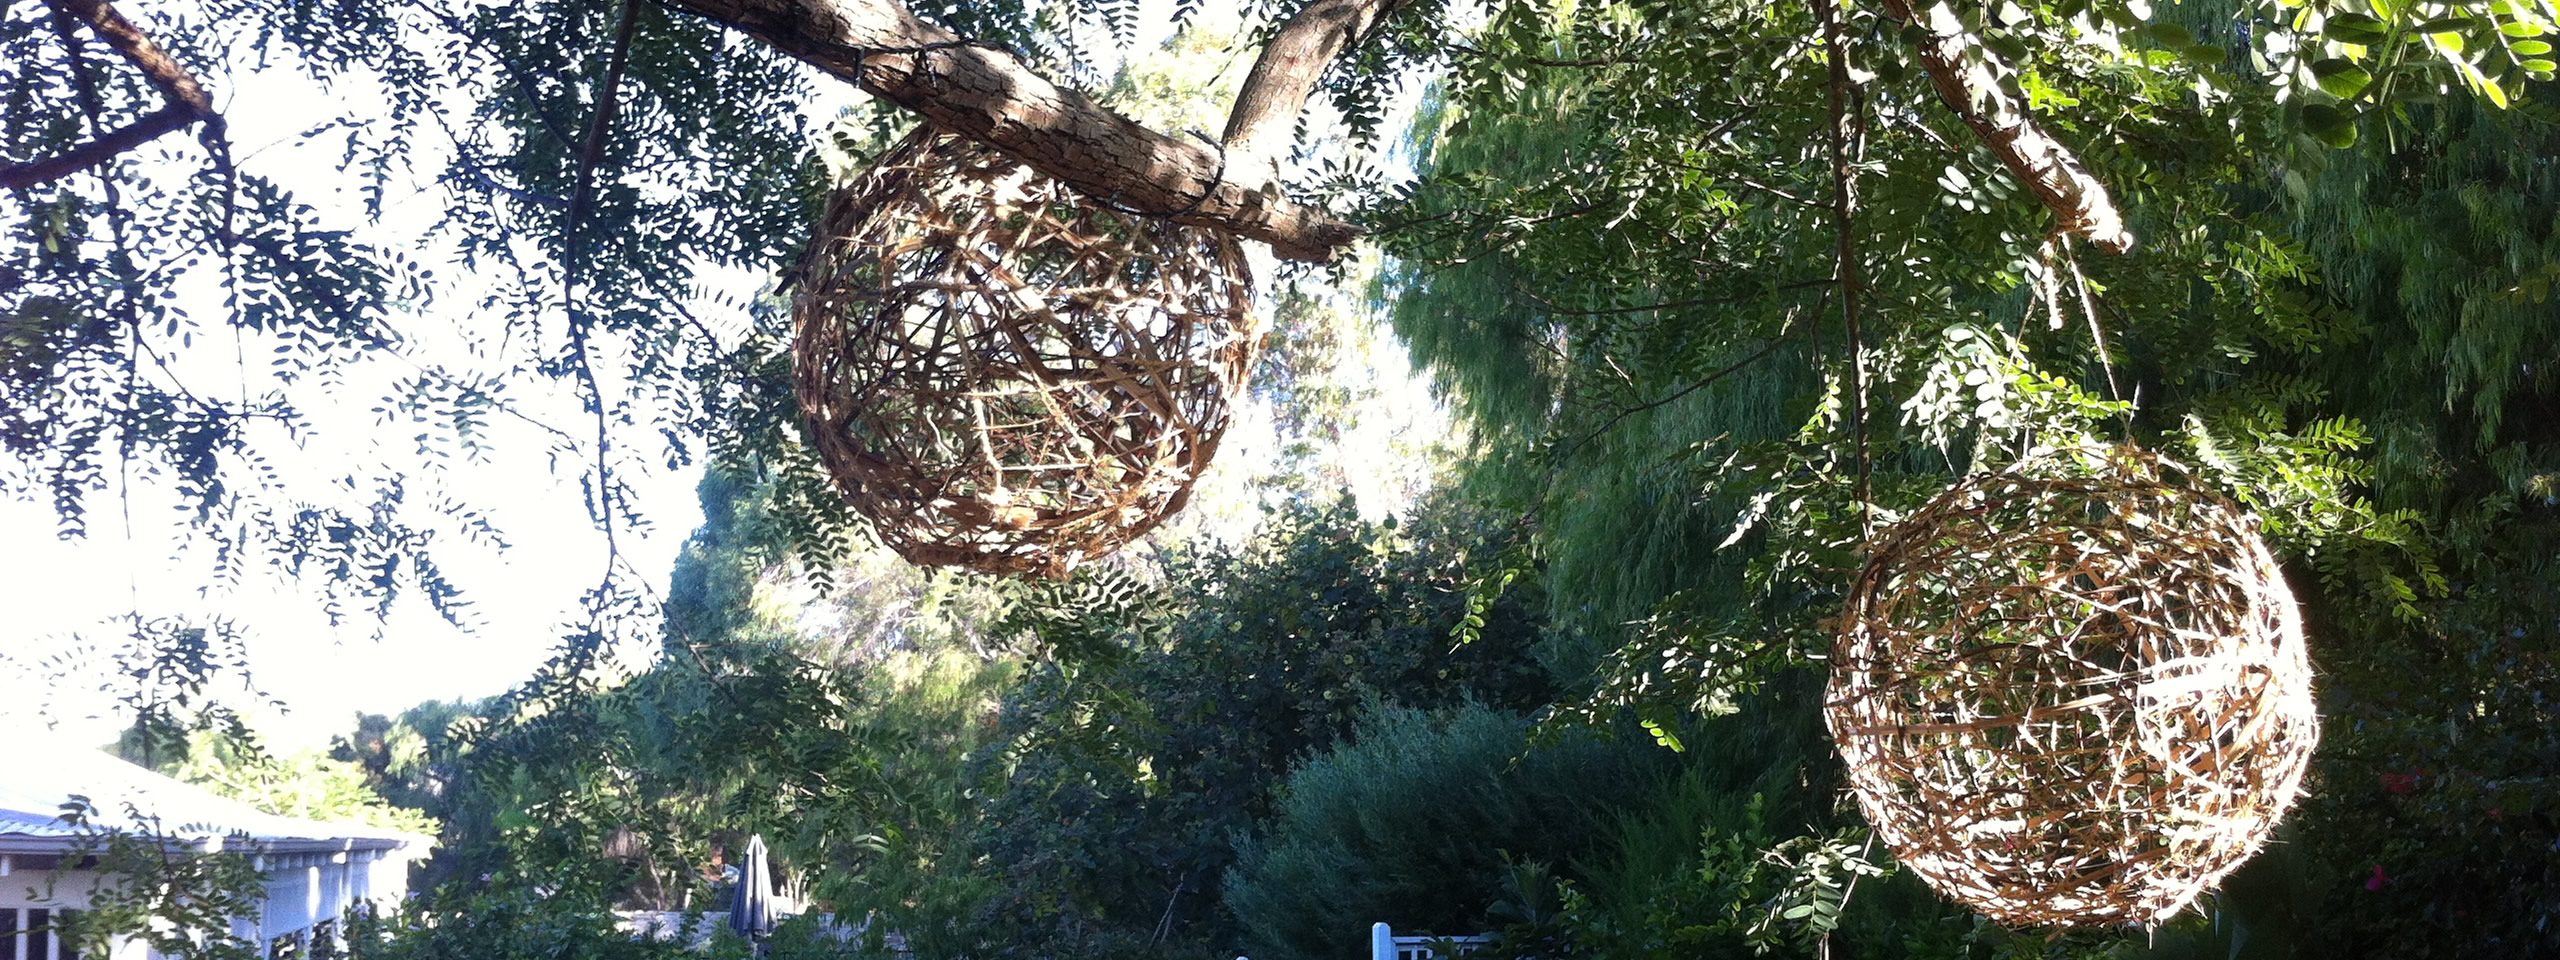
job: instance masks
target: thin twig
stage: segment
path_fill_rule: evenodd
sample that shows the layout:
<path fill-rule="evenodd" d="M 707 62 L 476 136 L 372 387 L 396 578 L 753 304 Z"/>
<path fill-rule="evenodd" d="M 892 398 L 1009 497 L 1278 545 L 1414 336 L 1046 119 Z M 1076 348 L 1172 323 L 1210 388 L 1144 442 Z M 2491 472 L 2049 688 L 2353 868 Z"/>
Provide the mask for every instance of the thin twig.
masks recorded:
<path fill-rule="evenodd" d="M 1717 177 L 1769 194 L 1792 203 L 1816 209 L 1827 209 L 1826 205 L 1801 197 L 1780 188 L 1746 177 L 1729 174 L 1720 174 L 1712 169 L 1692 164 L 1678 164 L 1687 169 Z"/>
<path fill-rule="evenodd" d="M 1785 342 L 1787 328 L 1792 325 L 1796 312 L 1790 311 L 1788 320 L 1761 350 L 1730 365 L 1717 370 L 1671 394 L 1633 407 L 1621 409 L 1602 425 L 1562 448 L 1557 456 L 1559 460 L 1608 432 L 1628 417 L 1673 403 L 1771 355 Z"/>
<path fill-rule="evenodd" d="M 2064 245 L 2061 253 L 2078 293 L 2109 390 L 2110 399 L 2122 403 L 2124 399 L 2096 310 L 2096 301 L 2073 255 Z M 2126 441 L 2131 442 L 2133 432 L 2132 409 L 2128 404 L 2120 413 Z"/>
<path fill-rule="evenodd" d="M 1700 306 L 1721 305 L 1752 301 L 1776 292 L 1804 289 L 1828 285 L 1834 282 L 1832 277 L 1786 283 L 1766 290 L 1745 294 L 1664 302 L 1627 307 L 1586 309 L 1567 308 L 1524 288 L 1514 285 L 1514 291 L 1536 302 L 1548 313 L 1566 316 L 1606 316 Z"/>
<path fill-rule="evenodd" d="M 583 259 L 578 234 L 592 197 L 594 175 L 619 106 L 619 92 L 639 14 L 641 0 L 625 0 L 605 75 L 596 92 L 597 105 L 580 158 L 573 195 L 565 216 L 562 258 L 562 286 L 571 350 L 570 363 L 594 417 L 596 442 L 593 514 L 605 537 L 607 549 L 605 583 L 610 586 L 620 554 L 616 518 L 619 500 L 611 469 L 610 405 L 604 396 L 592 362 L 592 319 L 580 310 L 574 296 Z"/>
<path fill-rule="evenodd" d="M 430 6 L 423 0 L 410 0 L 410 5 L 421 13 L 437 20 L 457 37 L 480 47 L 492 62 L 507 74 L 525 103 L 526 110 L 555 140 L 565 145 L 571 141 L 566 129 L 545 109 L 530 76 L 515 63 L 488 49 L 480 33 L 448 12 Z"/>

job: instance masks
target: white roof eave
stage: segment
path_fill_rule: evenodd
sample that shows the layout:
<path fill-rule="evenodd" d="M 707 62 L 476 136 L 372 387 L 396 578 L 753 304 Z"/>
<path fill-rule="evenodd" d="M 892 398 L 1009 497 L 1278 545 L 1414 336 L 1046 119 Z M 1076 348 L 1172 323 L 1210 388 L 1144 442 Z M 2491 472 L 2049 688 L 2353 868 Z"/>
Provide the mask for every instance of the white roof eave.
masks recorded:
<path fill-rule="evenodd" d="M 9 761 L 0 761 L 0 852 L 59 853 L 79 848 L 85 838 L 106 830 L 160 834 L 175 845 L 195 848 L 220 847 L 265 852 L 307 852 L 430 847 L 433 838 L 369 825 L 313 821 L 270 814 L 95 750 L 57 742 L 40 734 L 18 742 Z M 77 827 L 58 818 L 61 805 L 74 796 L 86 797 L 93 812 L 89 824 Z M 157 819 L 159 826 L 147 829 L 129 811 Z"/>

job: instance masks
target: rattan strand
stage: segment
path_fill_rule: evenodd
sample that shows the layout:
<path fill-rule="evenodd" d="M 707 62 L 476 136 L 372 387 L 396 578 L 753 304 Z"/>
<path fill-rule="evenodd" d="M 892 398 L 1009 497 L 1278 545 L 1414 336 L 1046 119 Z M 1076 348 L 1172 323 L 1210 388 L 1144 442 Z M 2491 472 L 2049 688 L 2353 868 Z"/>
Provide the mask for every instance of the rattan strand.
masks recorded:
<path fill-rule="evenodd" d="M 796 395 L 814 447 L 839 488 L 885 544 L 914 564 L 1053 576 L 1115 551 L 1178 512 L 1219 445 L 1254 349 L 1248 266 L 1236 240 L 1218 232 L 1115 211 L 972 141 L 921 128 L 831 197 L 805 260 L 794 310 Z"/>
<path fill-rule="evenodd" d="M 2060 457 L 2020 470 L 1965 479 L 1877 538 L 1842 618 L 1825 715 L 1863 814 L 1898 859 L 1940 893 L 2011 926 L 2084 926 L 2160 922 L 2186 907 L 2259 849 L 2298 795 L 2319 732 L 2301 623 L 2293 595 L 2249 515 L 2154 457 L 2117 450 L 2066 470 Z"/>

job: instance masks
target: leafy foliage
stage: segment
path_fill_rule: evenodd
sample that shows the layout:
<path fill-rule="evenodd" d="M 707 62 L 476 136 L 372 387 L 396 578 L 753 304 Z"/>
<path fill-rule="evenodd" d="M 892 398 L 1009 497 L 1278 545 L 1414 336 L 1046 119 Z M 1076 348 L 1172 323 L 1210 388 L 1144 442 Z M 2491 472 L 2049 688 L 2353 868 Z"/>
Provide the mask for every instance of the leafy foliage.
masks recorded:
<path fill-rule="evenodd" d="M 1278 507 L 1255 540 L 1178 562 L 1167 576 L 1174 616 L 1153 621 L 1121 617 L 1114 631 L 1120 654 L 1032 664 L 1007 696 L 985 763 L 988 800 L 975 836 L 989 886 L 973 905 L 944 907 L 942 929 L 906 926 L 932 952 L 972 956 L 1157 954 L 1226 943 L 1234 922 L 1219 897 L 1221 879 L 1237 855 L 1230 839 L 1273 811 L 1274 793 L 1293 765 L 1349 737 L 1369 704 L 1450 707 L 1470 699 L 1496 709 L 1522 710 L 1545 702 L 1554 687 L 1533 652 L 1540 639 L 1533 596 L 1517 590 L 1492 606 L 1479 639 L 1457 647 L 1450 635 L 1465 610 L 1469 558 L 1496 554 L 1515 534 L 1458 504 L 1440 503 L 1401 523 L 1365 523 L 1346 502 L 1317 506 L 1291 502 Z M 1095 632 L 1075 611 L 1039 611 L 1041 635 Z"/>
<path fill-rule="evenodd" d="M 950 644 L 985 628 L 957 626 L 970 612 L 937 609 L 937 588 L 916 575 L 837 596 L 867 598 L 872 621 L 810 617 L 831 631 L 803 631 L 803 611 L 792 608 L 791 552 L 764 518 L 777 495 L 775 482 L 714 472 L 702 486 L 708 520 L 680 561 L 662 658 L 650 668 L 615 684 L 536 682 L 454 721 L 423 752 L 429 805 L 449 827 L 432 873 L 458 898 L 482 881 L 548 887 L 569 898 L 675 908 L 707 893 L 706 866 L 753 834 L 765 834 L 778 861 L 806 880 L 814 897 L 841 901 L 928 868 L 954 838 L 966 788 L 961 758 L 975 745 L 1003 667 Z M 419 768 L 384 756 L 386 772 Z M 385 735 L 381 754 L 392 753 L 397 727 Z"/>
<path fill-rule="evenodd" d="M 1525 718 L 1470 703 L 1436 712 L 1389 706 L 1364 717 L 1353 739 L 1308 759 L 1287 776 L 1265 829 L 1239 841 L 1238 859 L 1225 878 L 1224 901 L 1245 932 L 1241 945 L 1253 956 L 1285 959 L 1336 956 L 1380 918 L 1391 918 L 1402 934 L 1470 935 L 1490 927 L 1489 910 L 1506 902 L 1502 881 L 1513 876 L 1512 864 L 1566 864 L 1592 855 L 1605 837 L 1609 809 L 1621 798 L 1653 792 L 1666 777 L 1665 755 L 1623 738 L 1576 737 L 1536 751 L 1528 750 Z"/>
<path fill-rule="evenodd" d="M 2188 4 L 2151 13 L 2096 4 L 1947 9 L 1984 44 L 1988 66 L 2117 193 L 2143 242 L 2130 257 L 2084 260 L 2046 238 L 2042 210 L 1950 120 L 1891 22 L 1850 11 L 1844 50 L 1857 75 L 1856 213 L 1844 219 L 1824 167 L 1826 57 L 1799 7 L 1498 4 L 1416 133 L 1423 177 L 1375 212 L 1400 258 L 1383 289 L 1400 329 L 1447 388 L 1481 445 L 1464 480 L 1532 511 L 1557 617 L 1592 638 L 1601 665 L 1589 695 L 1557 716 L 1597 724 L 1631 709 L 1669 746 L 1690 746 L 1685 718 L 1736 710 L 1830 648 L 1827 618 L 1864 535 L 1966 470 L 1997 468 L 2037 448 L 2129 436 L 2165 448 L 2257 511 L 2311 596 L 2327 708 L 2368 719 L 2327 744 L 2290 875 L 2234 889 L 2208 910 L 2249 921 L 2257 941 L 2305 951 L 2517 949 L 2551 897 L 2516 826 L 2336 785 L 2377 783 L 2366 729 L 2398 729 L 2391 756 L 2462 752 L 2468 781 L 2540 810 L 2549 796 L 2521 785 L 2543 712 L 2505 702 L 2541 689 L 2547 658 L 2522 651 L 2557 608 L 2513 578 L 2549 565 L 2538 538 L 2552 503 L 2530 486 L 2552 463 L 2548 440 L 2518 417 L 2547 403 L 2531 296 L 2546 250 L 2540 185 L 2525 187 L 2513 168 L 2549 130 L 2543 108 L 2429 96 L 2469 83 L 2427 50 L 2301 33 L 2365 14 L 2311 6 L 2271 24 L 2256 6 Z M 2489 907 L 2439 901 L 2377 911 L 2393 885 L 2366 891 L 2379 835 L 2397 860 L 2485 857 L 2532 890 Z M 2304 64 L 2332 54 L 2414 78 L 2343 107 Z M 1608 917 L 1640 941 L 1682 928 L 1669 914 L 1641 920 L 1645 889 L 1598 890 L 1567 915 Z M 1980 932 L 1920 939 L 1962 952 L 2029 950 Z M 2361 111 L 2368 140 L 2343 152 L 2328 110 Z M 2289 69 L 2197 48 L 2300 50 Z M 2450 717 L 2473 717 L 2517 739 L 2445 735 Z M 2093 935 L 2036 950 L 2130 950 Z M 1864 305 L 1853 340 L 1842 289 L 1853 282 Z M 2383 11 L 2402 38 L 2426 11 Z M 2418 918 L 2464 910 L 2462 935 Z"/>
<path fill-rule="evenodd" d="M 1394 82 L 1447 67 L 1408 142 L 1419 179 L 1398 184 L 1358 158 L 1325 157 L 1321 188 L 1359 206 L 1391 255 L 1373 292 L 1476 444 L 1461 484 L 1501 512 L 1443 504 L 1393 527 L 1284 495 L 1265 534 L 1045 590 L 926 578 L 866 561 L 862 533 L 797 443 L 779 312 L 684 279 L 785 263 L 824 178 L 805 74 L 778 54 L 644 4 L 327 6 L 231 0 L 142 19 L 191 66 L 262 62 L 384 92 L 375 116 L 314 119 L 364 186 L 356 223 L 317 213 L 212 136 L 1 197 L 0 492 L 50 502 L 66 534 L 86 533 L 94 497 L 165 491 L 224 582 L 269 564 L 322 586 L 332 616 L 378 615 L 405 595 L 459 617 L 432 528 L 496 539 L 484 517 L 435 493 L 442 461 L 483 456 L 494 422 L 528 419 L 585 478 L 589 518 L 609 532 L 643 521 L 616 476 L 643 463 L 715 462 L 706 528 L 678 574 L 660 661 L 626 678 L 603 668 L 652 607 L 615 568 L 545 671 L 502 699 L 361 725 L 347 750 L 382 787 L 445 823 L 444 916 L 420 918 L 416 951 L 644 953 L 601 932 L 601 904 L 687 898 L 712 851 L 758 829 L 838 903 L 873 902 L 939 955 L 1148 955 L 1226 944 L 1243 917 L 1218 891 L 1241 836 L 1272 833 L 1286 773 L 1337 760 L 1363 714 L 1469 703 L 1611 729 L 1629 711 L 1690 773 L 1622 822 L 1623 840 L 1564 892 L 1519 863 L 1497 872 L 1526 953 L 1687 956 L 1714 950 L 2024 957 L 2137 951 L 2128 934 L 2014 935 L 1951 916 L 1854 851 L 1806 704 L 1839 588 L 1867 533 L 1961 474 L 2086 439 L 2134 438 L 2183 460 L 2259 513 L 2309 601 L 2333 731 L 2288 852 L 2161 938 L 2163 953 L 2515 954 L 2552 951 L 2556 572 L 2560 463 L 2550 326 L 2556 213 L 2549 0 L 1944 3 L 1917 12 L 1960 35 L 1967 68 L 2018 101 L 2111 187 L 2142 243 L 2128 256 L 2085 260 L 1917 67 L 1908 23 L 1851 5 L 1831 41 L 1813 4 L 1411 2 L 1325 82 L 1355 141 L 1381 138 Z M 157 107 L 153 89 L 39 4 L 0 7 L 0 163 L 50 156 Z M 232 630 L 135 615 L 113 663 L 147 751 L 238 725 L 205 691 L 240 659 Z M 266 459 L 309 429 L 304 388 L 354 383 L 397 365 L 377 415 L 420 431 L 412 464 L 297 488 Z M 922 4 L 923 16 L 1091 82 L 1091 42 L 1134 34 L 1136 2 Z M 1306 383 L 1345 298 L 1305 294 L 1287 307 L 1271 369 L 1289 431 L 1362 401 Z M 426 248 L 371 244 L 411 170 L 431 181 Z M 489 366 L 445 370 L 403 326 L 462 313 Z M 1118 95 L 1167 118 L 1208 79 L 1127 82 Z M 519 400 L 538 383 L 565 386 L 591 423 L 542 423 Z"/>
<path fill-rule="evenodd" d="M 371 788 L 361 766 L 312 751 L 281 757 L 232 738 L 201 731 L 188 739 L 183 756 L 164 761 L 164 772 L 272 814 L 307 820 L 363 824 L 431 836 L 437 831 L 434 821 L 416 810 L 393 806 Z"/>
<path fill-rule="evenodd" d="M 105 955 L 110 944 L 131 936 L 158 954 L 200 960 L 250 960 L 265 955 L 261 945 L 236 937 L 231 918 L 256 914 L 264 895 L 264 879 L 246 852 L 192 844 L 150 812 L 128 807 L 119 819 L 133 826 L 121 827 L 99 822 L 98 812 L 85 797 L 73 797 L 62 808 L 59 819 L 78 833 L 73 855 L 61 858 L 64 868 L 91 861 L 92 881 L 83 893 L 88 904 L 59 935 L 83 955 Z M 40 880 L 47 899 L 57 894 L 58 876 Z"/>

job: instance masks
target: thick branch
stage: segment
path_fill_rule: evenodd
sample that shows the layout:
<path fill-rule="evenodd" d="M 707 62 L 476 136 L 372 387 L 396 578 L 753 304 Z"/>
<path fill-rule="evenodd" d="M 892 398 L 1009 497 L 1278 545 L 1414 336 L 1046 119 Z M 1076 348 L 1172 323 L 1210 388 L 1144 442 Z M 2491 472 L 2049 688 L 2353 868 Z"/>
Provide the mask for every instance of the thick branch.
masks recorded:
<path fill-rule="evenodd" d="M 122 153 L 167 133 L 184 128 L 196 119 L 194 113 L 181 104 L 171 104 L 136 121 L 56 155 L 28 163 L 0 169 L 0 189 L 23 189 L 73 174 L 105 162 Z"/>
<path fill-rule="evenodd" d="M 1225 178 L 1220 151 L 1148 129 L 1034 73 L 1003 52 L 969 44 L 916 16 L 895 0 L 666 0 L 670 5 L 723 23 L 922 116 L 942 129 L 987 144 L 1098 199 L 1267 242 L 1283 257 L 1318 261 L 1359 236 L 1359 229 L 1320 210 Z"/>
<path fill-rule="evenodd" d="M 1886 11 L 1896 19 L 1921 26 L 1924 36 L 1917 53 L 1942 98 L 2004 163 L 2059 218 L 2061 229 L 2081 234 L 2096 245 L 2113 253 L 2129 252 L 2134 242 L 2104 184 L 2087 171 L 2070 149 L 2040 130 L 2023 108 L 2003 91 L 1985 62 L 1967 63 L 1967 54 L 1974 46 L 1952 11 L 1943 2 L 1930 8 L 1925 18 L 1916 18 L 1907 0 L 1883 0 Z"/>
<path fill-rule="evenodd" d="M 66 9 L 86 23 L 111 47 L 136 67 L 172 104 L 183 104 L 200 119 L 213 120 L 218 117 L 208 94 L 182 65 L 103 0 L 53 0 L 59 7 Z"/>
<path fill-rule="evenodd" d="M 1402 0 L 1310 0 L 1265 44 L 1239 92 L 1222 139 L 1232 177 L 1261 185 L 1279 181 L 1281 156 L 1291 140 L 1304 105 L 1329 64 L 1390 12 Z"/>
<path fill-rule="evenodd" d="M 22 189 L 85 170 L 165 134 L 199 121 L 218 131 L 223 122 L 206 91 L 181 64 L 103 0 L 51 0 L 55 7 L 87 24 L 107 44 L 138 69 L 169 102 L 164 108 L 55 156 L 0 169 L 0 188 Z M 73 37 L 66 29 L 65 41 Z"/>

